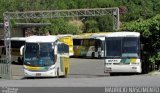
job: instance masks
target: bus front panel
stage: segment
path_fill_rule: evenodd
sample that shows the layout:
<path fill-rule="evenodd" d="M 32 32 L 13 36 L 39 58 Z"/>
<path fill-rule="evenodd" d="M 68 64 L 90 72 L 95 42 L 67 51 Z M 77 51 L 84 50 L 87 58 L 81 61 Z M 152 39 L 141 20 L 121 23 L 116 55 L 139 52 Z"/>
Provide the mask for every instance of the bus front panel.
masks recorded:
<path fill-rule="evenodd" d="M 105 41 L 105 72 L 126 72 L 131 73 L 129 72 L 141 73 L 142 70 L 141 69 L 140 52 L 140 50 L 139 37 L 107 37 Z"/>

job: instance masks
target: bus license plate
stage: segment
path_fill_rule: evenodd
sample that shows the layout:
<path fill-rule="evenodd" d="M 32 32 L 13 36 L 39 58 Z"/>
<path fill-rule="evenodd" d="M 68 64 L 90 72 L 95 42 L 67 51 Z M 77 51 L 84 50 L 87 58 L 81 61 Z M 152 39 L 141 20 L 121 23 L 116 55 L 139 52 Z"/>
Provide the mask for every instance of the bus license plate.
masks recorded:
<path fill-rule="evenodd" d="M 36 76 L 41 76 L 41 73 L 36 73 Z"/>

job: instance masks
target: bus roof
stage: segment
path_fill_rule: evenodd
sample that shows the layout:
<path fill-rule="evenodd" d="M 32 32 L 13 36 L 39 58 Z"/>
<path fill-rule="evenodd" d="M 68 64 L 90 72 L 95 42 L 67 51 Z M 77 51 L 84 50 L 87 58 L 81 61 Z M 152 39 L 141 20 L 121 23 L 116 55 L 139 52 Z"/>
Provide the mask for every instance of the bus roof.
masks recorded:
<path fill-rule="evenodd" d="M 94 37 L 90 37 L 94 39 L 99 39 L 103 41 L 104 39 L 105 41 L 105 36 L 98 36 Z"/>
<path fill-rule="evenodd" d="M 114 32 L 106 34 L 106 37 L 139 37 L 140 35 L 140 33 L 138 32 Z"/>
<path fill-rule="evenodd" d="M 107 34 L 111 32 L 99 32 L 97 33 L 85 33 L 77 35 L 74 35 L 73 38 L 80 38 L 81 39 L 86 38 L 90 38 L 101 37 L 105 37 L 106 35 Z"/>
<path fill-rule="evenodd" d="M 104 33 L 100 32 L 102 33 L 95 33 L 90 36 L 93 37 L 103 37 L 104 36 L 105 37 L 108 33 L 112 33 L 110 32 L 102 32 Z"/>
<path fill-rule="evenodd" d="M 57 39 L 57 37 L 55 36 L 29 36 L 31 37 L 27 37 L 26 42 L 39 43 L 51 42 L 55 42 Z"/>
<path fill-rule="evenodd" d="M 10 37 L 12 38 L 7 38 L 7 40 L 10 39 L 12 41 L 25 41 L 26 39 L 26 37 Z M 0 39 L 3 40 L 5 39 Z"/>
<path fill-rule="evenodd" d="M 93 36 L 92 34 L 90 38 L 100 39 L 101 40 L 105 40 L 106 35 L 111 32 L 105 32 L 103 33 L 94 33 Z"/>
<path fill-rule="evenodd" d="M 26 37 L 11 37 L 10 40 L 13 41 L 25 41 L 26 39 Z"/>
<path fill-rule="evenodd" d="M 84 39 L 87 38 L 85 39 L 90 38 L 90 36 L 94 33 L 82 33 L 84 34 L 74 35 L 73 38 L 82 39 Z"/>

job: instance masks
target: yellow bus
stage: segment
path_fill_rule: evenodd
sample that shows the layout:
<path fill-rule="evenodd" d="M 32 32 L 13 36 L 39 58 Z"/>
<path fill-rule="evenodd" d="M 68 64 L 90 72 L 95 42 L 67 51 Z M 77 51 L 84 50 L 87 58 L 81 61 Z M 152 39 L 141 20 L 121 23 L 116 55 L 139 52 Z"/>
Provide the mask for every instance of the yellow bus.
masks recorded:
<path fill-rule="evenodd" d="M 21 64 L 23 63 L 23 58 L 20 54 L 20 50 L 21 46 L 23 46 L 25 43 L 25 39 L 27 38 L 23 37 L 12 37 L 11 39 L 10 37 L 11 43 L 11 57 L 12 55 L 11 61 L 13 62 L 17 62 Z M 0 46 L 0 51 L 1 57 L 5 57 L 3 56 L 7 53 L 5 53 L 4 40 L 2 40 L 4 39 L 0 40 L 0 44 L 1 48 Z"/>
<path fill-rule="evenodd" d="M 85 34 L 75 35 L 73 39 L 74 51 L 74 57 L 83 57 L 98 58 L 103 58 L 104 56 L 104 47 L 105 35 L 108 33 L 83 33 Z"/>
<path fill-rule="evenodd" d="M 73 50 L 73 36 L 71 35 L 58 35 L 59 39 L 59 41 L 64 43 L 68 45 L 69 47 L 69 55 L 72 56 L 73 56 L 74 51 Z"/>
<path fill-rule="evenodd" d="M 73 39 L 74 47 L 74 57 L 82 57 L 95 58 L 96 56 L 95 52 L 96 54 L 96 50 L 97 52 L 100 46 L 101 48 L 102 43 L 101 45 L 101 40 L 97 39 L 87 38 L 89 39 Z"/>

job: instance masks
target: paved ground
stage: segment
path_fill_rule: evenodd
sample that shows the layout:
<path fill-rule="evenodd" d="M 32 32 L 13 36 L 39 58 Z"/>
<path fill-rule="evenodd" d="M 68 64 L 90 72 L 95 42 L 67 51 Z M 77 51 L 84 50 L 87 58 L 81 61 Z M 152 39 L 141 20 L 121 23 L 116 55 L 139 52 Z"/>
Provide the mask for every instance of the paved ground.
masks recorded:
<path fill-rule="evenodd" d="M 99 77 L 103 77 L 107 75 L 103 73 L 104 71 L 103 72 L 104 65 L 103 60 L 99 59 L 84 59 L 80 58 L 82 59 L 71 58 L 71 60 L 69 61 L 71 61 L 70 65 L 71 69 L 70 67 L 70 73 L 69 78 L 84 78 Z M 12 66 L 13 72 L 12 70 L 13 79 L 23 79 L 24 75 L 23 73 L 23 69 L 22 65 L 14 64 Z"/>
<path fill-rule="evenodd" d="M 143 75 L 135 75 L 131 76 L 123 76 L 105 77 L 101 77 L 83 78 L 50 78 L 32 79 L 14 80 L 0 80 L 0 86 L 21 87 L 160 87 L 160 76 L 158 75 L 153 76 Z"/>
<path fill-rule="evenodd" d="M 45 78 L 27 79 L 23 79 L 23 73 L 22 66 L 20 65 L 13 65 L 13 79 L 15 80 L 0 80 L 0 86 L 25 87 L 112 87 L 110 86 L 117 87 L 160 87 L 160 73 L 158 72 L 152 72 L 148 74 L 142 75 L 137 75 L 131 74 L 125 75 L 109 76 L 103 73 L 103 60 L 99 60 L 97 59 L 93 60 L 89 59 L 78 59 L 72 58 L 71 61 L 71 73 L 68 78 Z"/>

